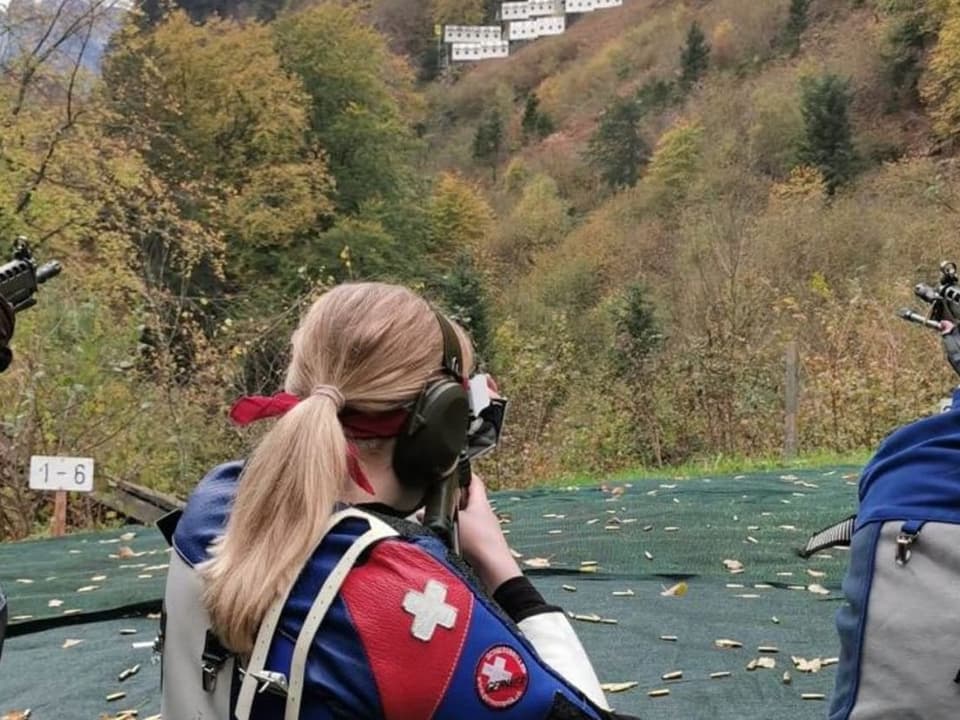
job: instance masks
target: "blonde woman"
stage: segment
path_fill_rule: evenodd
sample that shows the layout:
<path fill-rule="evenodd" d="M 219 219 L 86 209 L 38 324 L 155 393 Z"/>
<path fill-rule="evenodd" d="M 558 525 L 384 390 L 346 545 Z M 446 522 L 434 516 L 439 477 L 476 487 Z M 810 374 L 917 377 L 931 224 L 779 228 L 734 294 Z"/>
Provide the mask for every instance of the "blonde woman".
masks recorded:
<path fill-rule="evenodd" d="M 469 483 L 468 502 L 459 517 L 460 559 L 423 526 L 406 520 L 453 472 L 467 441 L 469 405 L 465 388 L 473 351 L 465 333 L 413 292 L 398 286 L 360 282 L 333 288 L 313 305 L 294 334 L 284 394 L 241 401 L 232 414 L 239 422 L 278 417 L 246 463 L 232 462 L 214 469 L 196 489 L 175 529 L 165 603 L 163 670 L 163 717 L 167 720 L 343 718 L 398 720 L 513 718 L 612 718 L 591 665 L 562 611 L 547 605 L 517 567 L 477 477 Z"/>

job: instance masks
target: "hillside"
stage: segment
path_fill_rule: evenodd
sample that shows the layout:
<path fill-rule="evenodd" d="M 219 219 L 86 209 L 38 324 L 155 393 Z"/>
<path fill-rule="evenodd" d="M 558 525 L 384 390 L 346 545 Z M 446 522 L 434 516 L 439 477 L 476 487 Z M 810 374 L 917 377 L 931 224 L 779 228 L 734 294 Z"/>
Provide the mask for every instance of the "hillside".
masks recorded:
<path fill-rule="evenodd" d="M 914 282 L 935 280 L 938 262 L 956 257 L 957 138 L 960 133 L 960 11 L 944 0 L 712 0 L 626 0 L 624 6 L 570 18 L 565 34 L 514 45 L 507 59 L 442 68 L 433 34 L 434 24 L 481 22 L 497 5 L 483 0 L 377 0 L 364 4 L 183 0 L 172 7 L 145 0 L 116 29 L 94 76 L 73 63 L 89 24 L 58 25 L 58 4 L 10 5 L 8 12 L 30 10 L 33 45 L 0 58 L 0 231 L 29 235 L 41 260 L 58 256 L 66 271 L 42 290 L 38 307 L 19 317 L 13 369 L 0 378 L 0 536 L 24 536 L 49 515 L 49 503 L 25 491 L 21 479 L 32 454 L 96 456 L 100 481 L 130 480 L 185 494 L 209 466 L 246 452 L 256 436 L 226 426 L 225 411 L 240 394 L 275 391 L 282 382 L 290 333 L 305 305 L 335 282 L 377 277 L 417 287 L 465 324 L 511 402 L 506 444 L 484 470 L 494 483 L 523 486 L 564 475 L 777 457 L 783 444 L 785 346 L 796 340 L 801 356 L 800 451 L 806 454 L 867 452 L 895 425 L 925 413 L 954 382 L 933 336 L 894 318 L 894 309 L 911 303 Z M 95 507 L 76 504 L 71 523 L 101 521 Z M 98 30 L 87 47 L 106 44 Z"/>
<path fill-rule="evenodd" d="M 934 281 L 939 260 L 954 257 L 956 173 L 951 138 L 956 126 L 934 127 L 939 112 L 930 65 L 942 16 L 934 3 L 850 2 L 635 2 L 580 18 L 563 36 L 533 41 L 506 59 L 477 64 L 430 87 L 430 140 L 435 168 L 462 173 L 480 185 L 499 218 L 482 245 L 500 323 L 496 353 L 501 373 L 524 377 L 513 389 L 515 441 L 527 449 L 523 462 L 548 472 L 578 468 L 608 469 L 628 464 L 678 463 L 699 457 L 777 455 L 782 445 L 785 342 L 799 340 L 803 370 L 800 434 L 803 451 L 868 449 L 895 425 L 928 411 L 953 382 L 934 338 L 894 318 L 894 309 L 912 301 L 910 289 L 917 280 Z M 818 168 L 809 115 L 818 82 L 833 76 L 843 98 L 852 151 L 845 168 L 831 168 L 833 149 Z M 631 122 L 614 125 L 612 156 L 628 152 L 623 128 L 635 127 L 641 150 L 636 183 L 607 184 L 591 140 L 626 104 Z M 702 28 L 710 54 L 705 72 L 683 89 L 681 54 L 693 23 Z M 495 159 L 471 156 L 477 129 L 494 113 L 502 119 L 503 139 Z M 541 139 L 522 130 L 522 118 L 532 93 L 555 130 Z M 791 30 L 791 13 L 803 12 L 801 29 Z"/>

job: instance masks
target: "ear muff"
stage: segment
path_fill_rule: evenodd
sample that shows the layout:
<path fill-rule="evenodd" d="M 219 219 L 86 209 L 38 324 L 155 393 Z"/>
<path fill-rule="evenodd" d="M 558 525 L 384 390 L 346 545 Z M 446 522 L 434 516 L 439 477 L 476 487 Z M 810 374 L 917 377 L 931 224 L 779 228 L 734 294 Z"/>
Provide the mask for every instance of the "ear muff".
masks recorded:
<path fill-rule="evenodd" d="M 410 487 L 430 488 L 450 474 L 466 446 L 470 415 L 468 395 L 462 383 L 462 358 L 455 330 L 438 311 L 436 316 L 441 328 L 444 346 L 443 367 L 445 377 L 430 383 L 418 397 L 408 419 L 397 438 L 393 458 L 393 468 L 401 484 Z"/>

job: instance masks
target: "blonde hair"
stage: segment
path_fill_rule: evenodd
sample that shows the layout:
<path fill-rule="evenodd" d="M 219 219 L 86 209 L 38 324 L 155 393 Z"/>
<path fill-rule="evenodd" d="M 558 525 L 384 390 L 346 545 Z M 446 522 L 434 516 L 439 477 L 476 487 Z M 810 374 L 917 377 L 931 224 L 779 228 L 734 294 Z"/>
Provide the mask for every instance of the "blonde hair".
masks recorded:
<path fill-rule="evenodd" d="M 204 602 L 212 618 L 214 630 L 226 646 L 240 654 L 250 653 L 259 626 L 268 608 L 293 582 L 321 539 L 325 524 L 348 478 L 347 446 L 334 393 L 312 393 L 319 385 L 337 388 L 350 408 L 365 412 L 380 412 L 395 409 L 413 400 L 430 380 L 441 373 L 443 340 L 433 308 L 407 288 L 380 283 L 354 283 L 337 286 L 315 301 L 292 337 L 292 357 L 286 374 L 285 389 L 303 400 L 283 416 L 261 440 L 244 467 L 225 533 L 211 546 L 211 559 L 200 568 L 205 582 Z M 471 342 L 462 329 L 454 325 L 460 343 L 464 369 L 473 367 Z"/>

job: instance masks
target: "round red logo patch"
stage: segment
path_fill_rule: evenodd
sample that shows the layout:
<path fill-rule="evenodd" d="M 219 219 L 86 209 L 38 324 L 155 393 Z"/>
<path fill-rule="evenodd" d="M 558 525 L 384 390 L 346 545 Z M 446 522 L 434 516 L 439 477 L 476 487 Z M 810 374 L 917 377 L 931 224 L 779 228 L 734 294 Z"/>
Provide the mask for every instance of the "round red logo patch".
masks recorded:
<path fill-rule="evenodd" d="M 524 662 L 518 653 L 508 646 L 501 645 L 490 648 L 483 656 L 477 666 L 475 679 L 477 691 L 482 701 L 492 708 L 500 709 L 512 706 L 522 698 L 528 686 L 528 674 Z"/>

